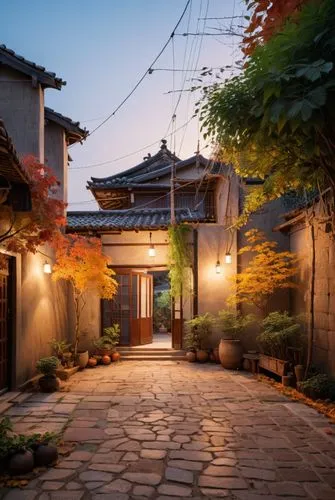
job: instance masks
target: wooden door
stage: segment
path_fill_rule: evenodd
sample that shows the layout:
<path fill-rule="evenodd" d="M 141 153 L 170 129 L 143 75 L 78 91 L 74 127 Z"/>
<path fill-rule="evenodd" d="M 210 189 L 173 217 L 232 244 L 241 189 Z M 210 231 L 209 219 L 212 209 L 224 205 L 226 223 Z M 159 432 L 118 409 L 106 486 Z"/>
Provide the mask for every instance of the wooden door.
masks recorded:
<path fill-rule="evenodd" d="M 10 312 L 9 308 L 10 304 L 9 289 L 9 259 L 7 259 L 5 263 L 5 267 L 0 269 L 0 393 L 8 389 L 10 384 L 10 361 Z"/>
<path fill-rule="evenodd" d="M 153 276 L 146 274 L 140 274 L 139 279 L 139 293 L 140 323 L 140 345 L 152 343 L 153 339 Z"/>
<path fill-rule="evenodd" d="M 118 271 L 115 278 L 118 283 L 118 291 L 113 300 L 102 300 L 102 329 L 110 326 L 116 323 L 120 326 L 120 345 L 129 345 L 131 337 L 131 281 L 130 270 L 126 271 L 128 272 Z"/>
<path fill-rule="evenodd" d="M 171 317 L 172 340 L 172 348 L 177 349 L 182 349 L 183 323 L 183 316 L 182 297 L 172 300 L 172 308 L 171 312 L 172 318 Z"/>

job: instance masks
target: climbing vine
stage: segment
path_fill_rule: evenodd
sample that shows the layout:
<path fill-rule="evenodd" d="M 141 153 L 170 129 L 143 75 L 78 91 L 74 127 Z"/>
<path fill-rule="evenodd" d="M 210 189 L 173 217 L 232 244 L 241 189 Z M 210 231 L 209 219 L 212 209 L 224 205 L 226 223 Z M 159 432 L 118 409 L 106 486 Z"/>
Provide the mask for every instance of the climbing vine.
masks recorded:
<path fill-rule="evenodd" d="M 168 230 L 169 242 L 169 273 L 171 292 L 171 297 L 176 298 L 189 295 L 191 291 L 189 280 L 189 273 L 192 262 L 192 258 L 191 251 L 188 244 L 188 235 L 190 231 L 190 227 L 184 224 L 170 226 Z"/>

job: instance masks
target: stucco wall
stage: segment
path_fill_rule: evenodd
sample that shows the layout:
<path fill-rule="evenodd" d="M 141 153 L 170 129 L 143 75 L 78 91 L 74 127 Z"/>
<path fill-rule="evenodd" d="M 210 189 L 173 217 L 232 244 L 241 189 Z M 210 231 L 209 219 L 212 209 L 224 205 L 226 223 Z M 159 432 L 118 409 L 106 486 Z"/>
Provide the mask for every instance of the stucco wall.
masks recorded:
<path fill-rule="evenodd" d="M 335 375 L 335 244 L 331 236 L 324 231 L 324 227 L 315 223 L 315 255 L 314 326 L 313 363 L 319 370 L 328 372 Z M 309 227 L 302 225 L 293 227 L 290 236 L 291 250 L 297 252 L 300 258 L 298 281 L 299 288 L 292 290 L 292 313 L 297 314 L 306 314 L 307 320 L 310 303 L 310 288 L 312 248 L 311 232 Z"/>
<path fill-rule="evenodd" d="M 48 166 L 51 167 L 60 184 L 57 190 L 57 198 L 67 202 L 68 198 L 67 161 L 68 157 L 65 133 L 64 129 L 58 125 L 50 121 L 48 121 L 45 126 L 45 161 Z"/>
<path fill-rule="evenodd" d="M 67 291 L 67 283 L 54 283 L 50 274 L 45 274 L 43 270 L 44 256 L 40 254 L 29 254 L 22 258 L 22 272 L 17 276 L 20 294 L 18 298 L 19 310 L 21 315 L 20 326 L 17 330 L 16 337 L 16 378 L 13 385 L 20 385 L 33 375 L 36 371 L 35 364 L 40 357 L 51 355 L 51 348 L 49 344 L 52 338 L 63 339 L 69 338 L 69 325 Z"/>
<path fill-rule="evenodd" d="M 0 115 L 4 122 L 7 130 L 20 156 L 30 154 L 34 154 L 42 163 L 44 160 L 44 94 L 40 85 L 33 87 L 31 79 L 27 76 L 3 65 L 0 65 L 0 79 L 1 83 L 0 100 Z M 13 83 L 13 80 L 20 82 L 21 83 Z"/>

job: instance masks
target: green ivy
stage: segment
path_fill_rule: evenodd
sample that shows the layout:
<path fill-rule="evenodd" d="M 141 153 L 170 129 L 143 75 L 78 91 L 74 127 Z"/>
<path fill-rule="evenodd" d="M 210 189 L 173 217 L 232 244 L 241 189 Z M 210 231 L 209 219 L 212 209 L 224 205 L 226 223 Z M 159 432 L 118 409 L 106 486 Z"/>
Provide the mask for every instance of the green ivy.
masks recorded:
<path fill-rule="evenodd" d="M 170 284 L 170 292 L 172 297 L 176 299 L 182 296 L 186 296 L 191 293 L 191 289 L 189 281 L 189 275 L 192 264 L 192 253 L 188 244 L 188 236 L 190 231 L 190 227 L 184 224 L 172 226 L 168 227 L 169 245 L 169 260 L 168 264 Z"/>

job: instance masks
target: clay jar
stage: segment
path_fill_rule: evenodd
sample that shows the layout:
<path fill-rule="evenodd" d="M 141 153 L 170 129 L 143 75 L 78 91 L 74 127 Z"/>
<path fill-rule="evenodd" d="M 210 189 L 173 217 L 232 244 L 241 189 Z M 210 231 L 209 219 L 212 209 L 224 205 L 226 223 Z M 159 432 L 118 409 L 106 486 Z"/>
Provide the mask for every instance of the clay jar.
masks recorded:
<path fill-rule="evenodd" d="M 88 367 L 93 368 L 97 365 L 97 359 L 93 358 L 89 358 L 88 363 Z"/>
<path fill-rule="evenodd" d="M 229 369 L 235 370 L 240 368 L 243 354 L 242 347 L 240 340 L 234 339 L 221 339 L 219 347 L 219 355 L 221 364 L 224 368 Z"/>
<path fill-rule="evenodd" d="M 57 460 L 58 456 L 58 454 L 57 447 L 52 445 L 39 445 L 35 451 L 35 462 L 36 466 L 46 466 Z"/>
<path fill-rule="evenodd" d="M 196 357 L 197 361 L 203 363 L 207 361 L 208 359 L 208 353 L 206 351 L 202 350 L 198 350 L 196 353 Z"/>
<path fill-rule="evenodd" d="M 195 352 L 190 351 L 188 352 L 187 352 L 185 356 L 187 361 L 190 362 L 195 362 L 196 360 L 196 356 Z"/>
<path fill-rule="evenodd" d="M 28 450 L 24 450 L 26 451 L 21 451 L 16 453 L 9 459 L 8 466 L 8 471 L 10 475 L 21 475 L 26 474 L 32 471 L 34 466 L 34 458 L 32 452 Z"/>
<path fill-rule="evenodd" d="M 40 378 L 38 382 L 40 387 L 41 391 L 44 392 L 48 393 L 58 391 L 60 387 L 60 379 L 53 374 L 49 375 L 45 375 Z"/>
<path fill-rule="evenodd" d="M 106 355 L 102 357 L 102 363 L 105 365 L 109 365 L 111 363 L 111 359 L 110 356 Z"/>
<path fill-rule="evenodd" d="M 121 356 L 119 352 L 113 352 L 111 357 L 113 362 L 118 361 L 119 361 L 119 360 Z"/>

